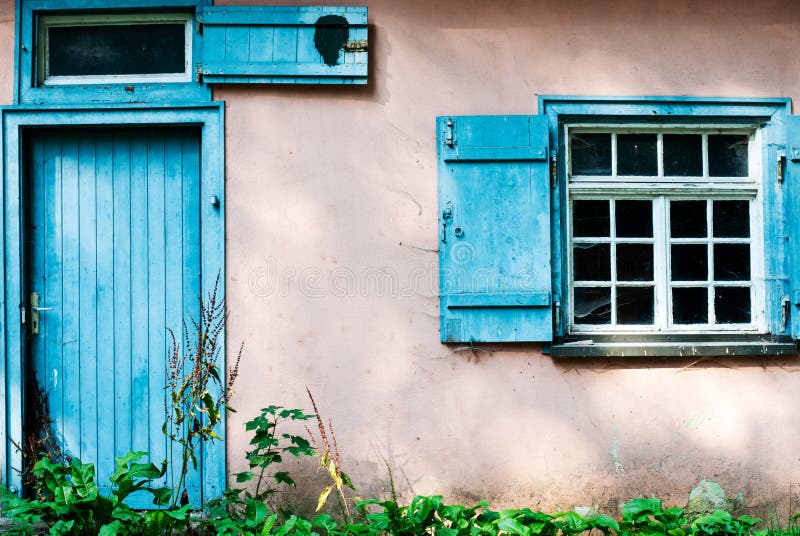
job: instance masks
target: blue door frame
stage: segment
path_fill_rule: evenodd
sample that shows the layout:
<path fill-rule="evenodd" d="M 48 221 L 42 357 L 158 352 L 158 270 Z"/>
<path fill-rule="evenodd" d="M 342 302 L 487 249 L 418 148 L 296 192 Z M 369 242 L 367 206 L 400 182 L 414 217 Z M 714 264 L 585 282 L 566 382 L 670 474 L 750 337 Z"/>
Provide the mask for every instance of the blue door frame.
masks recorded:
<path fill-rule="evenodd" d="M 23 135 L 26 129 L 75 125 L 88 126 L 126 126 L 147 125 L 193 126 L 201 128 L 200 155 L 200 200 L 202 289 L 210 289 L 220 273 L 220 291 L 224 293 L 225 270 L 224 121 L 224 103 L 202 103 L 153 106 L 142 105 L 49 107 L 43 106 L 17 106 L 0 108 L 0 144 L 3 152 L 0 162 L 3 180 L 0 197 L 4 212 L 0 225 L 0 250 L 3 254 L 0 282 L 0 409 L 0 481 L 14 491 L 21 491 L 21 478 L 17 470 L 22 466 L 21 454 L 14 445 L 21 445 L 23 440 L 24 360 L 26 355 L 25 328 L 21 308 L 25 301 L 23 254 L 23 211 L 22 199 L 24 175 L 23 156 Z M 223 422 L 219 432 L 223 440 L 203 447 L 202 500 L 220 496 L 226 484 L 225 426 Z"/>

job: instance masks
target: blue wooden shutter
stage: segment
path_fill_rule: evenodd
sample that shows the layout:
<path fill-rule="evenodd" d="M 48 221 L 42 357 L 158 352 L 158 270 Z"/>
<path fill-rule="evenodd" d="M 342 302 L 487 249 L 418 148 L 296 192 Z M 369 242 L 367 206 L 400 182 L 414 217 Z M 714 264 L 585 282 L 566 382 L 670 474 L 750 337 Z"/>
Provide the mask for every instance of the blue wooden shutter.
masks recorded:
<path fill-rule="evenodd" d="M 367 7 L 253 7 L 227 6 L 204 8 L 200 16 L 203 35 L 203 57 L 201 72 L 204 81 L 208 83 L 309 84 L 366 84 L 368 68 L 367 47 Z"/>
<path fill-rule="evenodd" d="M 787 134 L 788 158 L 786 174 L 783 186 L 787 194 L 786 203 L 786 222 L 788 226 L 788 246 L 785 251 L 790 255 L 789 263 L 790 271 L 789 321 L 791 325 L 792 336 L 796 339 L 800 339 L 800 116 L 788 116 L 787 121 Z M 770 255 L 768 249 L 766 254 Z"/>
<path fill-rule="evenodd" d="M 440 117 L 437 124 L 439 163 L 439 210 L 441 338 L 443 342 L 485 342 L 550 341 L 552 337 L 550 217 L 550 201 L 547 118 L 543 116 L 475 116 L 471 117 Z"/>

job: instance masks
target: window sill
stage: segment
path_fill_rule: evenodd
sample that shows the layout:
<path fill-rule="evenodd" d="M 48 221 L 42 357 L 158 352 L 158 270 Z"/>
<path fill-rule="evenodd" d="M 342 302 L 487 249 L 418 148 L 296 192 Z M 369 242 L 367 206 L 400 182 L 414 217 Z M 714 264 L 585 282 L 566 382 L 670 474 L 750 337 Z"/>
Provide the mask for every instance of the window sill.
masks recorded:
<path fill-rule="evenodd" d="M 795 342 L 788 340 L 775 340 L 767 336 L 762 337 L 719 337 L 715 340 L 701 337 L 682 337 L 678 340 L 627 340 L 623 342 L 607 338 L 597 337 L 591 339 L 584 337 L 580 340 L 569 340 L 552 344 L 549 352 L 553 358 L 570 357 L 665 357 L 738 356 L 777 356 L 798 354 L 798 347 Z"/>

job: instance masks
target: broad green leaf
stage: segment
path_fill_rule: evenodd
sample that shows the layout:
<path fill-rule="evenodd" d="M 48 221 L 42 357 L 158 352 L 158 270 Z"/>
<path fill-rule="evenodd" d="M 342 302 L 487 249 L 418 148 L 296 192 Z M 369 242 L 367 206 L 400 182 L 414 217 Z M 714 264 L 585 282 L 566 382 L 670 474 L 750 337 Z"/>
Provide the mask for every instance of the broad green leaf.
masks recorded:
<path fill-rule="evenodd" d="M 249 481 L 253 479 L 254 478 L 254 474 L 252 472 L 248 471 L 243 471 L 245 472 L 236 473 L 234 476 L 236 477 L 236 481 L 237 483 L 241 483 Z"/>
<path fill-rule="evenodd" d="M 262 523 L 266 518 L 268 514 L 267 505 L 259 501 L 248 499 L 245 506 L 245 511 L 246 525 L 249 527 L 255 527 Z"/>

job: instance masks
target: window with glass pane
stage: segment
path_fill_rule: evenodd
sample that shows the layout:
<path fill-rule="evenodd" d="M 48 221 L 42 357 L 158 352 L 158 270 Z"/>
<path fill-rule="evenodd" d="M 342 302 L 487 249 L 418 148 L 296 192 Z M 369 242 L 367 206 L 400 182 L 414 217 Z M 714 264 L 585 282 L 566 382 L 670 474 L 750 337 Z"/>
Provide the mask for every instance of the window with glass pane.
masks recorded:
<path fill-rule="evenodd" d="M 758 156 L 756 132 L 731 129 L 702 130 L 689 128 L 639 129 L 608 129 L 567 127 L 569 176 L 568 195 L 570 322 L 572 332 L 676 332 L 757 331 L 763 322 L 760 245 L 751 238 L 759 235 L 760 218 L 754 202 L 759 194 L 760 177 L 753 176 L 751 161 Z"/>
<path fill-rule="evenodd" d="M 39 52 L 38 73 L 39 83 L 43 85 L 149 81 L 177 82 L 191 80 L 191 16 L 187 14 L 91 14 L 78 16 L 68 15 L 42 16 L 39 21 Z"/>

